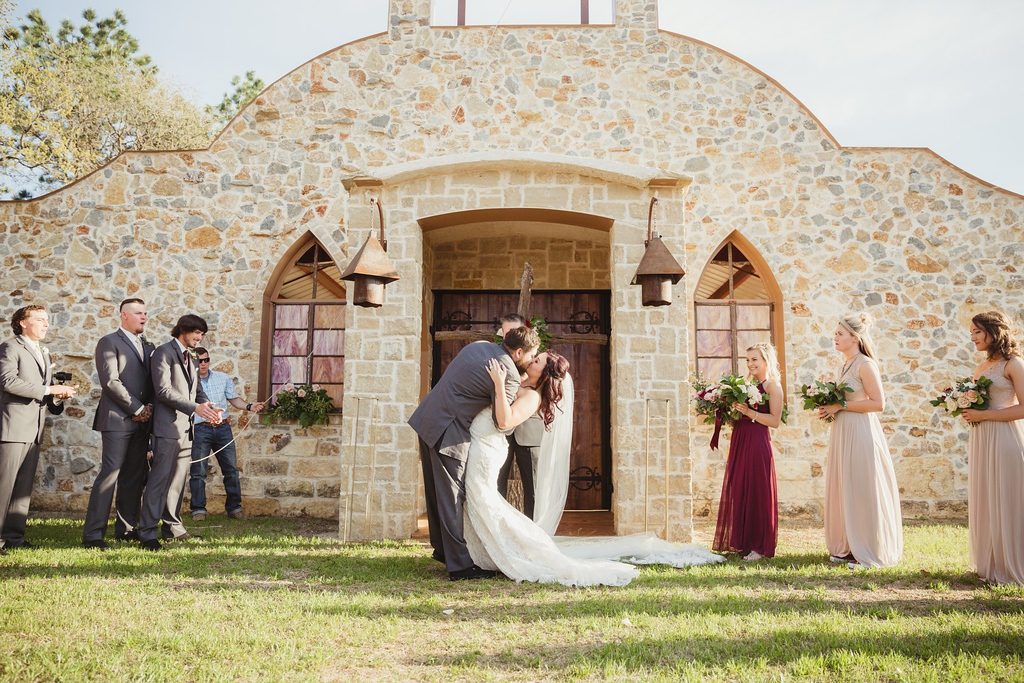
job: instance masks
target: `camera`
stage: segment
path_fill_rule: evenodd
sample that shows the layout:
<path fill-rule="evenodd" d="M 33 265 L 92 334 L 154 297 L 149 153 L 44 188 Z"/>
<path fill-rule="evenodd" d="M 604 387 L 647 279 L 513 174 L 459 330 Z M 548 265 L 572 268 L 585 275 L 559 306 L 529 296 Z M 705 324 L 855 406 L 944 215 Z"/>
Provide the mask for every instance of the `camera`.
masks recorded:
<path fill-rule="evenodd" d="M 48 411 L 54 415 L 61 415 L 64 411 L 64 402 L 61 400 L 54 400 L 52 396 L 47 396 L 46 405 Z M 55 383 L 63 385 L 66 382 L 72 380 L 72 373 L 68 372 L 54 372 L 52 376 Z"/>

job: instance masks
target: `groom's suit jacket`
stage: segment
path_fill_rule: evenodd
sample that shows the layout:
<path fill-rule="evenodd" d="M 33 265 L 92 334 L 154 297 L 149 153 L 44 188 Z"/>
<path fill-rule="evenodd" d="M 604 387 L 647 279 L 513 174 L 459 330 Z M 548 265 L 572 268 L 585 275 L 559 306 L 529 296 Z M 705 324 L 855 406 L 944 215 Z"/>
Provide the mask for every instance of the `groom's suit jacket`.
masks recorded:
<path fill-rule="evenodd" d="M 484 408 L 493 407 L 494 395 L 494 384 L 486 369 L 489 360 L 496 359 L 505 366 L 507 373 L 504 389 L 510 404 L 514 399 L 520 384 L 520 373 L 511 357 L 501 345 L 485 341 L 478 341 L 465 346 L 450 363 L 438 383 L 428 393 L 407 422 L 425 443 L 443 454 L 462 461 L 467 459 L 471 439 L 469 429 L 472 420 Z"/>

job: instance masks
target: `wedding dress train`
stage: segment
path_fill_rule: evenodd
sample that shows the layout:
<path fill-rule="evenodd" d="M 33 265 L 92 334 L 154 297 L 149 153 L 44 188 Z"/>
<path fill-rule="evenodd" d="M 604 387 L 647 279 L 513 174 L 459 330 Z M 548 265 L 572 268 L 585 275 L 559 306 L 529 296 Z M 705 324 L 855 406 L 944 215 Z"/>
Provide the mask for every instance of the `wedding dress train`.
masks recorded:
<path fill-rule="evenodd" d="M 491 409 L 484 409 L 473 421 L 470 431 L 472 439 L 466 473 L 465 537 L 472 559 L 479 567 L 498 570 L 513 580 L 560 584 L 568 586 L 625 586 L 640 572 L 634 564 L 665 564 L 681 567 L 722 562 L 724 558 L 698 546 L 670 543 L 649 534 L 615 537 L 590 538 L 552 537 L 549 531 L 525 516 L 505 500 L 497 491 L 498 472 L 506 458 L 508 446 L 504 435 L 494 426 Z M 565 496 L 555 493 L 556 506 L 547 500 L 548 507 L 558 507 L 557 514 L 549 511 L 544 517 L 550 527 L 552 517 L 556 528 Z M 569 448 L 564 441 L 554 449 L 559 451 Z M 571 384 L 566 393 L 571 404 Z M 538 494 L 537 502 L 540 509 L 542 497 Z M 566 451 L 553 457 L 565 457 Z"/>

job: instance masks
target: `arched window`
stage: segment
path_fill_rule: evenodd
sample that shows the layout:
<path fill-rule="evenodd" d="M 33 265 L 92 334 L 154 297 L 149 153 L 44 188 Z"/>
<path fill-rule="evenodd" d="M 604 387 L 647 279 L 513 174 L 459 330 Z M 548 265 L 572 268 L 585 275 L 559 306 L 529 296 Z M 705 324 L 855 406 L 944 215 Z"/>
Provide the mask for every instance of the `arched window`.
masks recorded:
<path fill-rule="evenodd" d="M 714 380 L 725 374 L 745 374 L 745 350 L 754 343 L 768 341 L 776 346 L 785 379 L 784 349 L 782 330 L 782 302 L 781 291 L 764 260 L 749 241 L 735 232 L 717 248 L 698 280 L 694 304 L 695 314 L 696 369 L 703 377 Z"/>
<path fill-rule="evenodd" d="M 264 294 L 263 336 L 261 347 L 261 385 L 263 395 L 267 395 L 286 383 L 301 384 L 320 384 L 331 395 L 337 411 L 341 410 L 343 394 L 346 293 L 339 268 L 327 251 L 312 234 L 308 233 L 285 254 Z"/>

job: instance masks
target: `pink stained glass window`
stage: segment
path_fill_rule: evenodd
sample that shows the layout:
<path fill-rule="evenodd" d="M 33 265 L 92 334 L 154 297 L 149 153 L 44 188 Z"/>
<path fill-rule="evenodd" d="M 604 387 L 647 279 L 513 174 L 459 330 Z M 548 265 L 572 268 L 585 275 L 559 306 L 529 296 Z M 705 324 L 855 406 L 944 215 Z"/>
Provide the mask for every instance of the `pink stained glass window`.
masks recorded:
<path fill-rule="evenodd" d="M 317 329 L 344 329 L 345 325 L 345 305 L 340 305 L 319 304 L 315 306 L 314 315 L 314 327 Z"/>
<path fill-rule="evenodd" d="M 306 372 L 305 357 L 274 357 L 272 364 L 272 376 L 271 381 L 276 384 L 281 383 L 305 383 L 305 376 Z"/>
<path fill-rule="evenodd" d="M 745 357 L 746 349 L 757 343 L 766 342 L 771 343 L 771 335 L 769 330 L 756 330 L 752 331 L 737 331 L 737 346 L 738 354 L 741 358 Z"/>
<path fill-rule="evenodd" d="M 344 375 L 344 357 L 314 357 L 313 362 L 313 381 L 319 383 L 343 381 Z"/>
<path fill-rule="evenodd" d="M 344 394 L 344 384 L 326 384 L 321 387 L 326 390 L 328 394 L 332 399 L 336 408 L 340 409 L 342 405 Z"/>
<path fill-rule="evenodd" d="M 700 305 L 699 303 L 696 307 L 696 328 L 702 330 L 727 330 L 731 329 L 731 315 L 729 306 L 721 305 Z"/>
<path fill-rule="evenodd" d="M 731 358 L 698 358 L 697 366 L 699 374 L 704 378 L 711 381 L 715 381 L 725 375 L 732 373 L 732 359 Z"/>
<path fill-rule="evenodd" d="M 273 336 L 273 352 L 275 356 L 290 355 L 300 355 L 304 356 L 308 353 L 307 348 L 308 332 L 305 330 L 276 330 Z"/>
<path fill-rule="evenodd" d="M 769 330 L 771 326 L 771 311 L 769 306 L 765 305 L 736 305 L 737 329 L 756 330 Z"/>
<path fill-rule="evenodd" d="M 307 329 L 308 325 L 309 305 L 277 305 L 275 312 L 275 329 Z"/>
<path fill-rule="evenodd" d="M 344 330 L 314 330 L 314 340 L 313 351 L 316 356 L 324 355 L 329 356 L 344 355 L 344 340 L 345 334 Z"/>
<path fill-rule="evenodd" d="M 697 356 L 702 357 L 714 356 L 732 358 L 732 333 L 727 330 L 698 330 L 696 334 L 697 336 Z"/>

